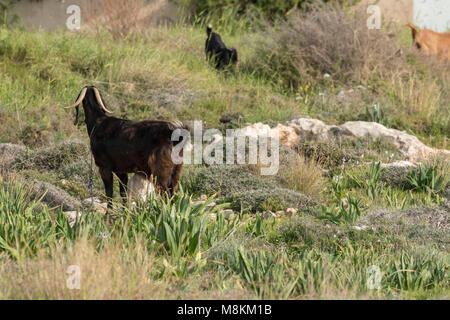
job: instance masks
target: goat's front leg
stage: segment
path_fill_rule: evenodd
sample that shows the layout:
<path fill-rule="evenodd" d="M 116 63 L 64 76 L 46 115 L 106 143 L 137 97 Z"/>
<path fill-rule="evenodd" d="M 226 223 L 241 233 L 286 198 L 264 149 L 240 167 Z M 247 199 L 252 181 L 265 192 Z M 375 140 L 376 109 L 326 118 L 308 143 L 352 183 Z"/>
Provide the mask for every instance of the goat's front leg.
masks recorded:
<path fill-rule="evenodd" d="M 117 176 L 119 179 L 120 194 L 122 198 L 124 204 L 126 207 L 127 201 L 127 190 L 128 178 L 128 174 L 124 173 L 126 174 L 117 174 Z"/>
<path fill-rule="evenodd" d="M 112 171 L 106 168 L 99 168 L 99 172 L 104 184 L 108 205 L 108 210 L 112 208 L 113 187 L 113 176 Z"/>

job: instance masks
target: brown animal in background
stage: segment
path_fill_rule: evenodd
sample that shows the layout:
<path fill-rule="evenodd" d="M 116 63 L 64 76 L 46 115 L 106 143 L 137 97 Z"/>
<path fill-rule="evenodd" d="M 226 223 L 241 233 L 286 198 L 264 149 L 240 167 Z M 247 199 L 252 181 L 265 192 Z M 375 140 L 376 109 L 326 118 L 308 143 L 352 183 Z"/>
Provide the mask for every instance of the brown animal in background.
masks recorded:
<path fill-rule="evenodd" d="M 446 58 L 448 60 L 450 60 L 450 32 L 438 33 L 428 29 L 424 29 L 418 32 L 417 28 L 411 23 L 407 24 L 411 28 L 413 40 L 416 47 L 422 50 L 427 53 L 432 53 L 438 56 Z"/>
<path fill-rule="evenodd" d="M 171 140 L 172 134 L 176 129 L 185 128 L 180 121 L 169 122 L 165 121 L 149 120 L 137 122 L 118 118 L 107 115 L 110 111 L 105 106 L 100 93 L 96 87 L 86 86 L 81 91 L 75 103 L 67 108 L 76 108 L 76 117 L 75 124 L 77 124 L 80 104 L 83 104 L 88 135 L 93 156 L 103 181 L 108 199 L 108 208 L 111 208 L 111 199 L 113 195 L 113 173 L 120 179 L 120 193 L 126 202 L 126 188 L 128 181 L 128 173 L 137 173 L 155 179 L 158 191 L 165 192 L 171 195 L 176 191 L 182 168 L 182 164 L 175 164 L 172 160 L 172 148 L 185 140 L 177 142 Z M 182 157 L 182 149 L 179 156 Z"/>

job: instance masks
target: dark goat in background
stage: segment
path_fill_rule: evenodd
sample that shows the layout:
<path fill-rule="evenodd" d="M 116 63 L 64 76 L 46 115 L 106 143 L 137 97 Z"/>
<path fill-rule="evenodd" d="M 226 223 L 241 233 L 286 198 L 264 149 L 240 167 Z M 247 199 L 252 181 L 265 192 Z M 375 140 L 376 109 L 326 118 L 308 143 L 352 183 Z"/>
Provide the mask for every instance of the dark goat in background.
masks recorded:
<path fill-rule="evenodd" d="M 223 69 L 231 64 L 235 65 L 238 59 L 237 52 L 235 48 L 228 49 L 223 42 L 219 34 L 212 32 L 212 26 L 208 24 L 207 29 L 207 37 L 205 45 L 205 51 L 207 60 L 212 61 L 215 65 L 216 69 Z"/>
<path fill-rule="evenodd" d="M 111 208 L 111 200 L 113 196 L 113 173 L 120 179 L 120 193 L 122 197 L 126 198 L 126 188 L 128 181 L 128 173 L 136 173 L 155 178 L 157 189 L 161 192 L 168 192 L 170 196 L 176 191 L 182 168 L 182 164 L 174 164 L 171 157 L 173 146 L 179 143 L 171 141 L 173 131 L 179 128 L 185 128 L 180 121 L 172 122 L 149 120 L 137 122 L 113 117 L 106 114 L 111 113 L 105 106 L 102 98 L 98 89 L 92 86 L 86 86 L 81 91 L 74 105 L 65 108 L 76 108 L 76 114 L 75 125 L 78 121 L 79 106 L 82 102 L 85 115 L 85 121 L 90 139 L 90 144 L 93 156 L 103 181 L 108 202 L 108 208 Z M 182 150 L 178 156 L 182 157 Z"/>

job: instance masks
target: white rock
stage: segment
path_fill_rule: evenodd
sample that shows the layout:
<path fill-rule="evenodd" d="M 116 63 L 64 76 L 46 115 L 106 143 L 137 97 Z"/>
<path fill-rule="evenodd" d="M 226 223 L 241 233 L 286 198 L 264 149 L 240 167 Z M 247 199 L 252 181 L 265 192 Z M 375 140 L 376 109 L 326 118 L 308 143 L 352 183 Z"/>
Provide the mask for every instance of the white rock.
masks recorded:
<path fill-rule="evenodd" d="M 403 131 L 388 128 L 378 123 L 373 122 L 355 121 L 347 122 L 339 126 L 327 125 L 323 121 L 307 118 L 299 118 L 288 122 L 287 125 L 295 128 L 301 139 L 305 137 L 324 142 L 335 136 L 369 137 L 373 139 L 382 138 L 390 139 L 397 148 L 400 154 L 407 160 L 412 162 L 416 162 L 434 155 L 439 154 L 450 158 L 450 151 L 431 148 L 422 143 L 418 138 Z"/>
<path fill-rule="evenodd" d="M 280 124 L 273 128 L 266 124 L 258 123 L 236 130 L 234 134 L 235 137 L 244 136 L 255 138 L 262 136 L 269 137 L 278 137 L 281 144 L 290 147 L 295 146 L 305 139 L 323 142 L 327 142 L 334 137 L 344 136 L 351 137 L 369 137 L 373 139 L 381 138 L 390 139 L 397 148 L 400 154 L 403 158 L 411 163 L 421 161 L 433 155 L 442 155 L 450 158 L 450 151 L 431 148 L 422 143 L 418 138 L 403 131 L 387 128 L 379 123 L 359 121 L 350 121 L 338 126 L 334 125 L 328 125 L 320 120 L 303 117 L 287 121 L 286 125 Z M 219 137 L 214 137 L 213 142 L 219 141 Z"/>
<path fill-rule="evenodd" d="M 106 202 L 102 202 L 99 198 L 95 197 L 93 199 L 93 207 L 92 209 L 97 212 L 104 213 L 106 213 L 107 209 L 107 204 Z M 87 198 L 82 201 L 83 206 L 87 208 L 90 208 L 92 204 L 92 200 L 91 198 Z"/>
<path fill-rule="evenodd" d="M 73 211 L 67 211 L 63 214 L 69 219 L 69 223 L 70 227 L 73 227 L 78 217 L 78 219 L 81 218 L 82 214 L 81 212 Z"/>
<path fill-rule="evenodd" d="M 290 147 L 294 146 L 300 143 L 300 138 L 295 129 L 295 128 L 278 124 L 276 128 L 273 130 L 276 130 L 275 134 L 277 134 L 279 138 L 280 143 L 283 145 Z"/>
<path fill-rule="evenodd" d="M 288 208 L 286 211 L 286 215 L 289 217 L 291 217 L 295 215 L 296 215 L 298 210 L 294 208 Z"/>
<path fill-rule="evenodd" d="M 307 118 L 299 118 L 287 122 L 287 126 L 295 128 L 300 136 L 300 138 L 309 137 L 313 137 L 319 140 L 328 140 L 328 135 L 329 127 L 325 123 L 320 120 L 313 119 Z"/>
<path fill-rule="evenodd" d="M 263 214 L 263 216 L 265 219 L 272 218 L 270 217 L 275 218 L 277 217 L 276 214 L 269 210 L 267 212 L 266 210 Z"/>
<path fill-rule="evenodd" d="M 260 123 L 256 123 L 249 126 L 236 130 L 234 134 L 235 137 L 240 137 L 244 136 L 253 138 L 266 137 L 278 137 L 281 144 L 291 147 L 299 143 L 300 142 L 300 138 L 295 129 L 295 128 L 286 125 L 278 124 L 277 127 L 273 128 L 266 124 Z"/>
<path fill-rule="evenodd" d="M 261 123 L 256 123 L 249 126 L 239 129 L 238 129 L 234 132 L 234 136 L 236 137 L 245 136 L 250 137 L 257 138 L 260 136 L 269 136 L 273 134 L 273 130 L 269 125 Z"/>
<path fill-rule="evenodd" d="M 411 161 L 399 160 L 401 161 L 396 161 L 389 163 L 382 163 L 380 166 L 383 168 L 399 167 L 403 168 L 416 167 L 417 165 L 417 163 L 409 162 Z"/>

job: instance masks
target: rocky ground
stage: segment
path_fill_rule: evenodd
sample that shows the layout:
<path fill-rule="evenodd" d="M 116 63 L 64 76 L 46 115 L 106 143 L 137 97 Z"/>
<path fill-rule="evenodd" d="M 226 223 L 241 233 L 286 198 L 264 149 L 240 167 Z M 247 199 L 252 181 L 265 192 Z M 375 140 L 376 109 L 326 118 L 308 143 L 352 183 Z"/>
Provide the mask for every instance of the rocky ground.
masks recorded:
<path fill-rule="evenodd" d="M 231 15 L 167 27 L 149 28 L 118 37 L 120 30 L 104 30 L 73 32 L 35 32 L 0 26 L 0 176 L 0 299 L 158 299 L 162 298 L 275 299 L 410 299 L 449 298 L 449 150 L 449 65 L 422 54 L 411 45 L 410 29 L 386 25 L 380 30 L 366 30 L 366 13 L 328 5 L 289 15 L 276 26 L 262 18 Z M 275 175 L 261 176 L 262 162 L 246 165 L 185 165 L 180 182 L 182 188 L 171 200 L 156 196 L 123 206 L 115 183 L 113 209 L 106 219 L 103 183 L 91 161 L 83 111 L 78 125 L 73 126 L 74 114 L 62 107 L 71 104 L 84 85 L 96 85 L 116 117 L 139 121 L 144 119 L 181 120 L 191 126 L 195 120 L 202 120 L 203 129 L 217 128 L 211 143 L 218 143 L 228 128 L 253 137 L 270 134 L 280 137 L 279 170 Z M 205 25 L 212 22 L 227 44 L 238 49 L 239 62 L 235 69 L 219 73 L 204 60 Z M 81 290 L 66 290 L 67 266 L 76 263 L 83 271 Z M 381 274 L 380 290 L 369 288 L 372 267 L 378 267 Z"/>
<path fill-rule="evenodd" d="M 40 199 L 50 207 L 55 208 L 60 207 L 71 216 L 79 209 L 93 209 L 105 213 L 106 204 L 103 199 L 101 184 L 97 183 L 96 195 L 93 204 L 91 197 L 83 197 L 79 194 L 71 194 L 71 178 L 81 184 L 87 184 L 89 177 L 89 153 L 87 144 L 78 140 L 73 140 L 54 147 L 32 150 L 28 150 L 23 146 L 8 143 L 0 144 L 0 167 L 3 177 L 13 177 L 29 184 Z M 265 124 L 258 123 L 239 129 L 236 133 L 254 137 L 270 134 L 278 135 L 283 146 L 281 153 L 281 164 L 288 154 L 295 151 L 302 142 L 325 143 L 329 141 L 350 141 L 360 138 L 367 140 L 385 139 L 390 142 L 395 149 L 382 164 L 383 172 L 382 179 L 391 185 L 401 187 L 407 174 L 423 161 L 438 155 L 448 160 L 450 154 L 449 150 L 440 150 L 428 147 L 419 141 L 416 137 L 401 131 L 387 128 L 380 124 L 367 122 L 348 122 L 339 126 L 329 126 L 318 120 L 307 118 L 299 118 L 271 127 Z M 286 212 L 296 212 L 317 206 L 317 201 L 294 190 L 282 187 L 276 177 L 268 178 L 259 177 L 251 167 L 234 165 L 188 168 L 184 180 L 191 184 L 195 193 L 203 196 L 220 193 L 220 199 L 231 202 L 232 209 L 239 211 L 244 208 L 245 210 L 267 212 L 266 215 L 279 216 Z M 421 218 L 436 220 L 435 226 L 447 228 L 448 213 L 448 203 L 439 209 L 413 209 L 414 213 L 431 210 Z M 55 184 L 28 176 L 33 170 L 62 171 L 62 176 L 66 175 L 68 179 L 62 178 Z M 372 222 L 381 217 L 389 218 L 403 216 L 402 211 L 388 214 L 378 211 L 365 217 Z M 268 198 L 278 201 L 282 204 L 279 208 L 284 210 L 265 210 Z M 349 165 L 352 161 L 344 158 L 342 163 Z M 358 166 L 368 165 L 363 162 L 355 161 Z M 329 171 L 323 170 L 324 175 Z M 81 194 L 87 195 L 86 191 Z M 430 212 L 441 212 L 436 214 Z"/>

